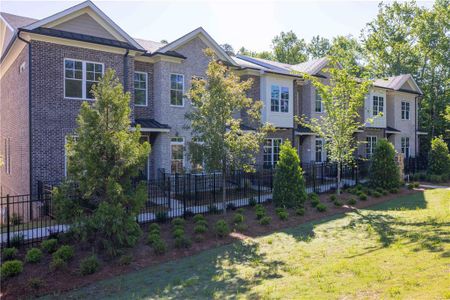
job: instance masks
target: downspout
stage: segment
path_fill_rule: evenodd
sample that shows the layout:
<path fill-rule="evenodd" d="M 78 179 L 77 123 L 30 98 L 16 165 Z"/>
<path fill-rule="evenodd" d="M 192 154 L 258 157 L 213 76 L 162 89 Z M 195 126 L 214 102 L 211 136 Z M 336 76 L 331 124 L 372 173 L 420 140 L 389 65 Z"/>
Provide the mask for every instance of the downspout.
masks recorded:
<path fill-rule="evenodd" d="M 123 60 L 124 75 L 123 82 L 124 90 L 125 92 L 128 91 L 128 62 L 127 58 L 129 54 L 129 49 L 126 49 L 126 51 Z"/>
<path fill-rule="evenodd" d="M 415 120 L 414 119 L 415 125 L 414 123 L 415 130 L 414 134 L 415 134 L 414 138 L 415 144 L 415 156 L 417 157 L 419 156 L 418 141 L 419 136 L 418 133 L 419 128 L 418 125 L 417 121 L 418 119 L 418 105 L 420 101 L 419 102 L 416 100 L 420 99 L 421 96 L 419 94 L 417 97 L 416 95 L 414 99 L 415 109 L 415 116 L 414 114 Z"/>
<path fill-rule="evenodd" d="M 28 78 L 29 82 L 28 83 L 29 87 L 28 96 L 28 105 L 29 105 L 28 109 L 29 125 L 28 123 L 29 133 L 29 188 L 29 192 L 31 195 L 33 190 L 32 185 L 33 180 L 32 173 L 33 169 L 32 168 L 32 46 L 30 42 L 24 39 L 20 35 L 21 31 L 19 28 L 17 35 L 18 39 L 22 41 L 28 45 L 28 74 Z M 32 214 L 32 203 L 30 200 L 30 214 Z M 29 217 L 32 218 L 32 216 Z"/>

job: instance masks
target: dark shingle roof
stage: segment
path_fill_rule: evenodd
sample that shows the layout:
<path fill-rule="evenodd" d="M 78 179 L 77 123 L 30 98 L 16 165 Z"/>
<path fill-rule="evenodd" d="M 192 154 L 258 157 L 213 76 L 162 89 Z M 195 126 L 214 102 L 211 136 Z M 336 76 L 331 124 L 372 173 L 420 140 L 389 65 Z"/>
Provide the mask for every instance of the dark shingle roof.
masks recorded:
<path fill-rule="evenodd" d="M 312 133 L 311 129 L 310 128 L 299 125 L 298 125 L 296 129 L 296 132 L 301 133 Z"/>
<path fill-rule="evenodd" d="M 387 126 L 386 129 L 388 131 L 395 132 L 399 132 L 401 131 L 394 128 L 393 127 Z"/>
<path fill-rule="evenodd" d="M 160 129 L 170 129 L 170 127 L 166 124 L 162 124 L 157 121 L 153 119 L 143 118 L 139 118 L 141 119 L 136 119 L 135 122 L 134 127 L 137 123 L 138 124 L 142 127 L 141 128 Z"/>

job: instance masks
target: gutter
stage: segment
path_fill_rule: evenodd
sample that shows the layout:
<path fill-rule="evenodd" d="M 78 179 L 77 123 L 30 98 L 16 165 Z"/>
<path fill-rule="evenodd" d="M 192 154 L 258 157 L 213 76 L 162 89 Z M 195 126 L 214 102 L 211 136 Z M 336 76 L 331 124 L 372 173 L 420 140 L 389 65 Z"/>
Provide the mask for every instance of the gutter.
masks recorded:
<path fill-rule="evenodd" d="M 22 30 L 20 28 L 17 33 L 17 38 L 22 41 L 28 45 L 28 72 L 28 78 L 29 82 L 28 83 L 29 87 L 28 96 L 29 105 L 28 110 L 29 108 L 28 114 L 29 122 L 28 126 L 29 132 L 29 189 L 29 193 L 32 194 L 32 183 L 33 179 L 32 172 L 33 171 L 32 166 L 32 43 L 22 38 L 20 34 Z M 32 203 L 30 200 L 30 216 L 32 219 Z"/>

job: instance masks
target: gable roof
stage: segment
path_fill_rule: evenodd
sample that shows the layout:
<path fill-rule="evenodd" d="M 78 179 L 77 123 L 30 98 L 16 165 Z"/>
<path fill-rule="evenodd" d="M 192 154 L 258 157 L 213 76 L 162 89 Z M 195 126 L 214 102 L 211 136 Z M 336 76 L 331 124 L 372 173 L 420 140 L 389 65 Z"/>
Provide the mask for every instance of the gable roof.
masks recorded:
<path fill-rule="evenodd" d="M 145 50 L 151 53 L 156 52 L 161 48 L 165 46 L 166 44 L 154 41 L 137 38 L 134 38 L 134 40 L 138 42 Z"/>
<path fill-rule="evenodd" d="M 410 74 L 403 74 L 398 76 L 394 76 L 382 79 L 376 79 L 374 82 L 374 86 L 385 88 L 397 91 L 414 92 L 422 95 L 423 94 L 421 90 L 413 78 Z M 412 83 L 413 90 L 408 89 L 404 89 L 402 88 L 407 82 Z"/>
<path fill-rule="evenodd" d="M 37 21 L 37 19 L 21 16 L 8 13 L 4 12 L 0 12 L 0 16 L 4 19 L 7 25 L 9 25 L 12 30 L 16 31 L 21 27 L 28 25 Z"/>
<path fill-rule="evenodd" d="M 29 31 L 34 30 L 40 27 L 44 27 L 49 24 L 69 15 L 74 14 L 81 10 L 86 9 L 90 10 L 100 18 L 106 22 L 113 30 L 127 42 L 135 48 L 140 50 L 144 50 L 140 44 L 139 44 L 130 36 L 115 23 L 111 19 L 89 0 L 86 1 L 62 11 L 43 19 L 37 21 L 22 27 Z"/>

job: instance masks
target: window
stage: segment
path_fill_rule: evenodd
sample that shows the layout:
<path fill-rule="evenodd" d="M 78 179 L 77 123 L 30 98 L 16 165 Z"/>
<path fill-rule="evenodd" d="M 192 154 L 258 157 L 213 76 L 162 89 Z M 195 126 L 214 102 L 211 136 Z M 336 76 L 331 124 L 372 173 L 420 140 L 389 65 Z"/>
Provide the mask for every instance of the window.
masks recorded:
<path fill-rule="evenodd" d="M 141 72 L 135 72 L 134 75 L 134 102 L 136 106 L 147 106 L 147 73 Z"/>
<path fill-rule="evenodd" d="M 271 111 L 276 112 L 289 112 L 289 89 L 286 87 L 281 87 L 276 85 L 272 85 L 271 88 Z"/>
<path fill-rule="evenodd" d="M 72 137 L 75 143 L 76 141 L 77 143 L 78 137 L 75 135 L 65 136 L 64 155 L 65 153 L 64 160 L 64 176 L 66 177 L 68 176 L 68 172 L 69 156 L 70 156 L 67 150 L 67 145 L 69 137 Z"/>
<path fill-rule="evenodd" d="M 184 75 L 178 74 L 171 74 L 170 77 L 170 104 L 173 106 L 184 106 L 183 91 L 184 93 Z"/>
<path fill-rule="evenodd" d="M 266 139 L 264 145 L 263 149 L 264 155 L 264 167 L 266 168 L 270 168 L 275 166 L 279 159 L 280 146 L 282 142 L 282 138 L 274 138 L 272 139 Z"/>
<path fill-rule="evenodd" d="M 174 137 L 172 138 L 171 139 L 171 173 L 182 173 L 184 168 L 184 138 L 182 137 Z"/>
<path fill-rule="evenodd" d="M 410 142 L 409 137 L 401 137 L 401 151 L 403 155 L 407 158 L 410 156 Z"/>
<path fill-rule="evenodd" d="M 324 151 L 323 146 L 324 148 L 324 143 L 323 139 L 316 139 L 315 142 L 315 161 L 318 162 L 323 162 L 323 155 Z"/>
<path fill-rule="evenodd" d="M 403 102 L 402 100 L 401 105 L 401 119 L 404 120 L 409 120 L 410 118 L 410 103 L 408 102 Z"/>
<path fill-rule="evenodd" d="M 383 113 L 384 111 L 384 97 L 378 96 L 373 96 L 373 116 L 377 116 L 379 113 Z"/>
<path fill-rule="evenodd" d="M 94 98 L 91 92 L 92 86 L 99 81 L 103 73 L 104 69 L 103 64 L 99 63 L 90 62 L 68 59 L 64 59 L 64 83 L 65 97 L 68 98 L 91 99 Z"/>
<path fill-rule="evenodd" d="M 5 170 L 6 174 L 11 174 L 11 151 L 10 142 L 10 138 L 5 138 L 4 141 L 4 162 Z"/>
<path fill-rule="evenodd" d="M 377 137 L 375 136 L 367 136 L 366 139 L 366 158 L 370 158 L 373 154 L 377 141 Z"/>
<path fill-rule="evenodd" d="M 316 89 L 315 98 L 315 112 L 323 112 L 323 105 L 321 96 Z"/>

